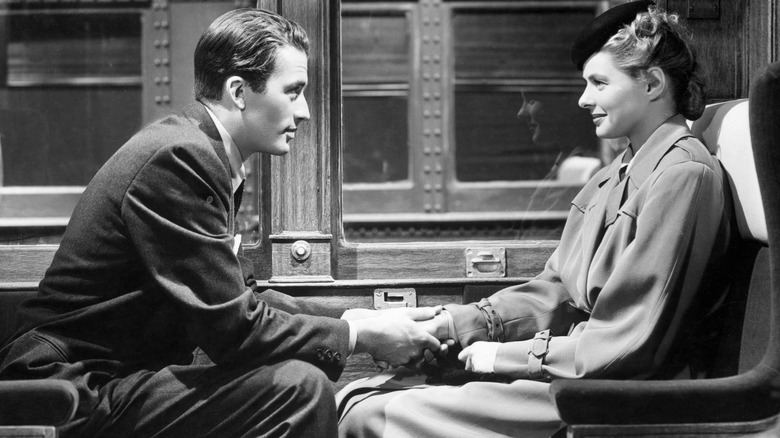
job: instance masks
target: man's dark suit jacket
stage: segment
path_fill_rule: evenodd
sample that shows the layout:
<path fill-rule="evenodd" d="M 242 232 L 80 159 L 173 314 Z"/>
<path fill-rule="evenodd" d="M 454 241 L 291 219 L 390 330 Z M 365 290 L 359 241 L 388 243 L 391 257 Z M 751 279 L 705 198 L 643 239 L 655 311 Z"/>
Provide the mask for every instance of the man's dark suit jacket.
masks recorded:
<path fill-rule="evenodd" d="M 311 310 L 307 304 L 273 291 L 256 295 L 232 249 L 234 234 L 233 200 L 228 157 L 216 127 L 202 104 L 195 101 L 179 114 L 171 115 L 143 129 L 126 143 L 94 176 L 76 207 L 59 248 L 35 298 L 23 304 L 24 325 L 13 340 L 0 351 L 0 379 L 59 377 L 75 383 L 85 404 L 92 402 L 102 385 L 141 370 L 157 370 L 169 365 L 189 363 L 194 348 L 200 347 L 218 367 L 250 361 L 261 364 L 296 358 L 320 367 L 333 381 L 339 377 L 346 360 L 349 342 L 349 325 L 343 320 L 301 314 Z"/>

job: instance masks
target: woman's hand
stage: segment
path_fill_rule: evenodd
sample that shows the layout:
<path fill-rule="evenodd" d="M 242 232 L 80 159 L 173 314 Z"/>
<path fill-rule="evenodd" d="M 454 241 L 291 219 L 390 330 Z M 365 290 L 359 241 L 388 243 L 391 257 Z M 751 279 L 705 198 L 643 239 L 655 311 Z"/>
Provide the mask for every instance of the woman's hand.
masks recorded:
<path fill-rule="evenodd" d="M 490 342 L 478 341 L 463 349 L 458 356 L 459 360 L 465 363 L 465 370 L 481 373 L 494 373 L 494 367 L 498 349 L 501 344 L 497 342 Z"/>

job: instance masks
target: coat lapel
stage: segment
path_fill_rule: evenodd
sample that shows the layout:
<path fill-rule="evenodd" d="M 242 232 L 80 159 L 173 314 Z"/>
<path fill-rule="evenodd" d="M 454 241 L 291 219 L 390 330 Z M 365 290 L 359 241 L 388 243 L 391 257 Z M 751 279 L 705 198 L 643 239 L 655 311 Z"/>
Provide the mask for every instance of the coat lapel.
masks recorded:
<path fill-rule="evenodd" d="M 606 211 L 606 204 L 609 198 L 609 194 L 615 189 L 617 179 L 616 177 L 625 152 L 613 161 L 609 169 L 606 173 L 606 178 L 599 183 L 599 188 L 593 201 L 589 203 L 585 212 L 581 236 L 582 242 L 582 268 L 580 272 L 587 273 L 597 247 L 603 236 Z"/>
<path fill-rule="evenodd" d="M 604 225 L 605 228 L 609 227 L 617 218 L 623 203 L 628 201 L 645 182 L 660 163 L 664 157 L 676 144 L 679 140 L 692 135 L 687 126 L 684 117 L 678 115 L 669 119 L 655 131 L 637 153 L 630 168 L 622 182 L 616 182 L 616 186 L 609 198 Z M 617 179 L 617 173 L 614 173 L 615 179 Z"/>

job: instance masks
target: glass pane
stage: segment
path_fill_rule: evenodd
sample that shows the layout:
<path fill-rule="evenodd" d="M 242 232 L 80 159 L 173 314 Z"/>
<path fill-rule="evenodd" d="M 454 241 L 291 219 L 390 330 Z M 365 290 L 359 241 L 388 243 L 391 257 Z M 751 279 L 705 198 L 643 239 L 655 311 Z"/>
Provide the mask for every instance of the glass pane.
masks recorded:
<path fill-rule="evenodd" d="M 53 14 L 13 15 L 9 17 L 7 52 L 7 85 L 12 86 L 61 84 L 82 84 L 90 82 L 111 83 L 131 82 L 137 85 L 141 73 L 140 54 L 140 40 L 141 24 L 139 15 L 101 13 L 87 14 Z"/>
<path fill-rule="evenodd" d="M 5 17 L 8 23 L 7 58 L 8 74 L 0 92 L 0 137 L 5 171 L 3 182 L 4 186 L 86 185 L 97 170 L 121 143 L 141 125 L 141 51 L 140 47 L 141 23 L 140 14 L 113 14 L 109 13 L 83 14 L 56 13 L 52 14 L 12 15 Z"/>
<path fill-rule="evenodd" d="M 364 83 L 401 83 L 408 84 L 410 74 L 409 69 L 409 37 L 406 17 L 402 15 L 391 15 L 382 12 L 368 13 L 350 12 L 346 11 L 342 17 L 342 79 L 345 84 Z"/>
<path fill-rule="evenodd" d="M 166 109 L 152 98 L 161 81 L 183 98 L 171 103 L 170 111 L 185 105 L 192 94 L 192 54 L 196 41 L 190 37 L 191 32 L 201 33 L 212 19 L 233 7 L 232 3 L 178 3 L 170 8 L 164 29 L 154 18 L 151 3 L 142 1 L 124 2 L 120 0 L 84 5 L 79 3 L 33 4 L 13 2 L 0 9 L 0 243 L 11 244 L 57 243 L 84 188 L 112 154 L 145 124 L 153 121 L 144 119 L 155 113 L 164 114 Z M 249 164 L 247 186 L 238 220 L 244 242 L 251 243 L 259 240 L 258 177 L 255 160 Z M 162 58 L 186 65 L 187 78 L 179 74 L 161 77 L 151 59 L 164 51 Z"/>
<path fill-rule="evenodd" d="M 573 9 L 553 8 L 530 8 L 503 10 L 457 10 L 453 15 L 453 31 L 455 58 L 455 74 L 457 79 L 518 78 L 577 78 L 577 73 L 570 63 L 569 48 L 579 30 L 593 18 L 593 11 L 586 9 Z"/>
<path fill-rule="evenodd" d="M 456 113 L 455 123 L 456 137 L 456 175 L 460 181 L 525 180 L 557 180 L 568 177 L 567 172 L 559 175 L 557 170 L 568 157 L 598 157 L 598 144 L 589 114 L 577 105 L 579 94 L 571 92 L 528 91 L 515 92 L 487 91 L 467 91 L 457 92 L 455 97 Z"/>
<path fill-rule="evenodd" d="M 343 155 L 344 183 L 380 183 L 407 180 L 409 176 L 409 98 L 411 67 L 411 50 L 408 16 L 401 10 L 353 10 L 346 4 L 342 16 L 342 54 L 343 110 Z"/>
<path fill-rule="evenodd" d="M 343 135 L 343 166 L 345 183 L 364 183 L 398 181 L 407 179 L 409 173 L 408 164 L 409 154 L 407 120 L 406 120 L 408 101 L 405 97 L 351 97 L 345 96 L 343 100 L 343 118 L 345 129 Z"/>
<path fill-rule="evenodd" d="M 41 186 L 86 185 L 95 173 L 117 148 L 140 127 L 141 87 L 107 87 L 73 88 L 55 86 L 50 87 L 9 88 L 0 89 L 0 141 L 4 162 L 3 182 L 4 186 Z"/>

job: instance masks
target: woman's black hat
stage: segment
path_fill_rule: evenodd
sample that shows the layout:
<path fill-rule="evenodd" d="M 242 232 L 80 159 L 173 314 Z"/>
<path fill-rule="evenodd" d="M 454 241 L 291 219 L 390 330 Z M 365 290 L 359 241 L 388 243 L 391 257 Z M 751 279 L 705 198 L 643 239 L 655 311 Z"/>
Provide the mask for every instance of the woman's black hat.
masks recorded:
<path fill-rule="evenodd" d="M 651 0 L 640 0 L 619 5 L 608 10 L 597 17 L 580 32 L 573 42 L 571 49 L 571 59 L 579 71 L 583 69 L 584 64 L 591 55 L 599 51 L 606 42 L 624 26 L 632 22 L 638 13 L 646 12 L 649 6 L 655 3 Z"/>

